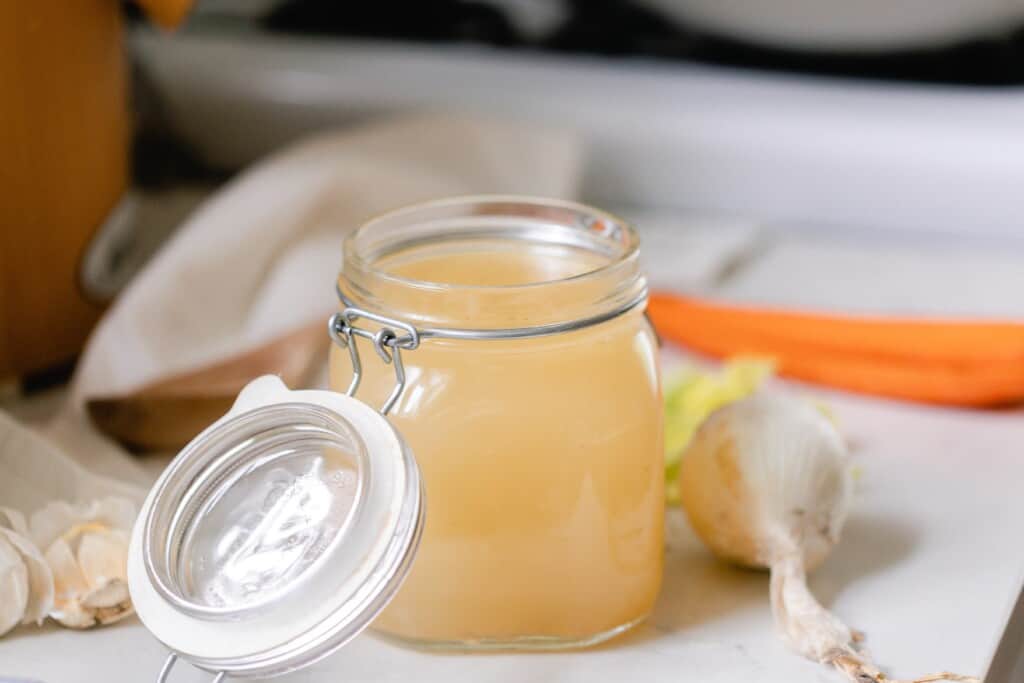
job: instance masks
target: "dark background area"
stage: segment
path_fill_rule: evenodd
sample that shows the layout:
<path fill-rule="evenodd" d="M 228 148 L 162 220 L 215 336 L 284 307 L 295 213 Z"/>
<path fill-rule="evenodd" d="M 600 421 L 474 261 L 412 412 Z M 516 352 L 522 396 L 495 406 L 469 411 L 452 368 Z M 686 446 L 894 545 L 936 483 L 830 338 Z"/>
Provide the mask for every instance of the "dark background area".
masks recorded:
<path fill-rule="evenodd" d="M 328 0 L 282 0 L 261 18 L 265 28 L 282 33 L 438 42 L 472 42 L 512 49 L 525 49 L 611 56 L 642 56 L 767 70 L 891 80 L 978 85 L 1010 85 L 1024 83 L 1024 28 L 1009 26 L 1000 34 L 937 47 L 866 53 L 853 51 L 815 52 L 756 45 L 689 26 L 656 10 L 624 0 L 566 0 L 563 20 L 540 36 L 525 35 L 500 7 L 485 2 L 450 0 L 410 3 L 397 0 L 383 0 L 371 3 L 341 3 Z"/>

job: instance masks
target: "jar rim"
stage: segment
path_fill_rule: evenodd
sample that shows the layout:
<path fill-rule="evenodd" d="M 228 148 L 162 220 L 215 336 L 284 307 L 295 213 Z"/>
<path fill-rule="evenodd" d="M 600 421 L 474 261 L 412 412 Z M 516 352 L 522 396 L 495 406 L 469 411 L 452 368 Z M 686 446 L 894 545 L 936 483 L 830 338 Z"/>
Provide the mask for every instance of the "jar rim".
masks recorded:
<path fill-rule="evenodd" d="M 470 195 L 428 201 L 390 211 L 366 222 L 350 234 L 344 242 L 344 264 L 338 280 L 338 295 L 343 306 L 374 312 L 439 332 L 434 337 L 458 336 L 475 338 L 485 331 L 504 331 L 499 337 L 536 336 L 531 330 L 555 333 L 607 320 L 646 302 L 647 283 L 639 267 L 639 236 L 633 225 L 611 213 L 573 201 L 514 195 Z M 520 242 L 527 248 L 539 247 L 588 253 L 601 259 L 599 265 L 559 277 L 504 284 L 449 283 L 419 280 L 389 272 L 380 262 L 404 251 L 447 241 Z"/>
<path fill-rule="evenodd" d="M 376 278 L 406 287 L 431 290 L 502 290 L 525 289 L 598 277 L 620 263 L 636 257 L 639 251 L 640 238 L 633 224 L 610 212 L 575 201 L 525 195 L 503 194 L 482 194 L 478 195 L 463 195 L 423 201 L 387 211 L 372 218 L 347 235 L 344 241 L 344 257 L 347 264 L 373 271 Z M 366 233 L 387 222 L 415 216 L 431 210 L 489 204 L 498 205 L 513 205 L 543 209 L 562 209 L 612 226 L 621 232 L 625 239 L 621 253 L 598 266 L 567 277 L 512 284 L 489 285 L 438 282 L 405 277 L 377 268 L 373 260 L 361 253 L 356 242 Z"/>

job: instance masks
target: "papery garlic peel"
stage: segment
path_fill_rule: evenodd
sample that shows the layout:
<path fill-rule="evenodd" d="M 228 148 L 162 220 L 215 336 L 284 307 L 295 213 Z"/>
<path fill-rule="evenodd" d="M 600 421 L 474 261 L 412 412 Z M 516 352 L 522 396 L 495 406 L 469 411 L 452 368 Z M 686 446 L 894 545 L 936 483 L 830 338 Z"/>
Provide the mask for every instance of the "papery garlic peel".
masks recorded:
<path fill-rule="evenodd" d="M 54 594 L 52 573 L 39 550 L 29 538 L 28 527 L 23 515 L 16 510 L 0 507 L 0 636 L 18 624 L 41 623 L 52 606 Z"/>
<path fill-rule="evenodd" d="M 135 516 L 135 505 L 126 499 L 106 498 L 82 505 L 73 505 L 63 502 L 52 502 L 33 514 L 29 525 L 33 539 L 39 547 L 45 548 L 45 560 L 53 574 L 54 594 L 49 616 L 65 626 L 73 628 L 85 628 L 115 622 L 131 614 L 133 610 L 127 586 L 126 568 L 128 533 Z"/>
<path fill-rule="evenodd" d="M 0 535 L 0 636 L 20 623 L 25 612 L 29 596 L 28 577 L 28 570 L 21 556 L 7 539 Z"/>
<path fill-rule="evenodd" d="M 718 409 L 702 424 L 681 457 L 679 480 L 681 501 L 694 530 L 716 555 L 741 565 L 771 570 L 770 592 L 773 615 L 781 635 L 793 649 L 810 659 L 832 665 L 858 683 L 896 682 L 882 674 L 856 646 L 854 632 L 817 602 L 806 585 L 806 572 L 820 564 L 837 541 L 851 504 L 853 486 L 845 444 L 832 423 L 819 411 L 804 402 L 775 395 L 755 395 Z M 916 681 L 978 681 L 972 677 L 943 673 L 922 677 Z"/>

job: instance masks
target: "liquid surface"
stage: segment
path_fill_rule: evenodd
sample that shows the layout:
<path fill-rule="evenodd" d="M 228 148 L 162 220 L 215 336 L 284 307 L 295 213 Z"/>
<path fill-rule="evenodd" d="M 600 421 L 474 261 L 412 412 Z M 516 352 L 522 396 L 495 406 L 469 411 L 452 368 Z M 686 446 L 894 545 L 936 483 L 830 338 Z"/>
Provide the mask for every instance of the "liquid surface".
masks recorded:
<path fill-rule="evenodd" d="M 549 647 L 586 643 L 643 618 L 650 611 L 660 585 L 663 535 L 662 427 L 655 338 L 641 313 L 634 311 L 602 324 L 567 334 L 520 340 L 425 340 L 417 350 L 403 353 L 409 383 L 389 417 L 414 451 L 423 473 L 427 504 L 425 534 L 408 580 L 374 625 L 385 633 L 426 644 L 454 646 Z M 388 271 L 404 277 L 436 282 L 500 285 L 550 279 L 551 274 L 588 272 L 601 257 L 560 253 L 549 262 L 535 251 L 500 249 L 458 251 L 445 247 L 388 259 Z M 363 346 L 364 378 L 359 397 L 367 401 L 382 401 L 393 385 L 393 371 Z M 331 386 L 343 390 L 351 376 L 347 355 L 333 349 Z M 552 292 L 552 306 L 573 304 Z"/>
<path fill-rule="evenodd" d="M 264 600 L 300 577 L 327 549 L 347 520 L 356 495 L 357 475 L 355 469 L 336 465 L 316 453 L 284 458 L 245 475 L 210 504 L 200 524 L 187 535 L 181 555 L 187 563 L 191 598 L 205 605 L 240 607 Z"/>
<path fill-rule="evenodd" d="M 458 240 L 405 250 L 382 260 L 377 267 L 391 274 L 408 279 L 462 286 L 511 286 L 550 282 L 577 276 L 597 269 L 606 263 L 607 258 L 590 250 L 560 245 L 543 245 L 524 248 L 521 242 L 490 239 L 486 241 Z"/>

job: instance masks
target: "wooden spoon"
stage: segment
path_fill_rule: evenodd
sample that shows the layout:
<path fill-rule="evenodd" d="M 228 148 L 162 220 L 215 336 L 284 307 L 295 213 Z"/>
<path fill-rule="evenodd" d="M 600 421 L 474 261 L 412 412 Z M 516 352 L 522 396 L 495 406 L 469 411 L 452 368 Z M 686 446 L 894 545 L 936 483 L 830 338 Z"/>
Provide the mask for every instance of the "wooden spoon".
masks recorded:
<path fill-rule="evenodd" d="M 87 412 L 98 429 L 130 449 L 137 451 L 157 451 L 178 450 L 231 407 L 239 391 L 252 379 L 265 374 L 276 374 L 291 388 L 301 387 L 325 362 L 329 340 L 325 320 L 318 320 L 278 337 L 263 345 L 228 359 L 152 382 L 128 394 L 113 396 L 97 396 L 86 399 Z"/>

